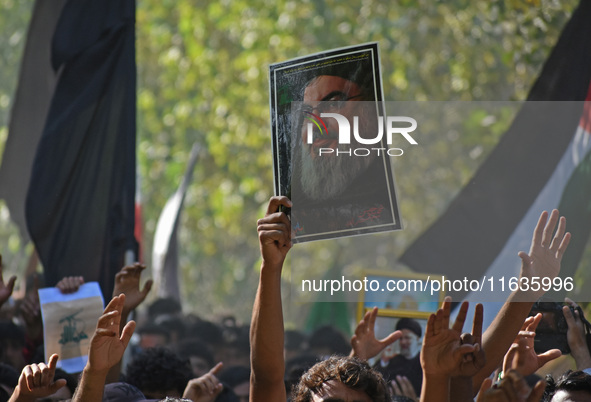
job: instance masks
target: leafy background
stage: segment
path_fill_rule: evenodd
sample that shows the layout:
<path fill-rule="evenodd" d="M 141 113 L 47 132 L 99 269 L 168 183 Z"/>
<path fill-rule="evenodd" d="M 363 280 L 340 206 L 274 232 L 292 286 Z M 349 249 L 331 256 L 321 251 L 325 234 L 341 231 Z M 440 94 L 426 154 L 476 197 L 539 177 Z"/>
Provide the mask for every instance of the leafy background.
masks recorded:
<path fill-rule="evenodd" d="M 379 41 L 386 101 L 431 100 L 523 100 L 576 3 L 572 0 L 455 0 L 343 1 L 227 0 L 214 1 L 164 0 L 137 0 L 138 135 L 138 156 L 145 225 L 144 250 L 150 251 L 157 218 L 168 197 L 174 192 L 185 169 L 192 143 L 197 142 L 206 149 L 195 170 L 194 181 L 188 192 L 179 235 L 183 308 L 207 317 L 228 312 L 247 322 L 258 279 L 259 252 L 255 225 L 273 191 L 268 98 L 268 64 L 332 48 L 373 41 Z M 298 250 L 315 272 L 361 261 L 386 270 L 396 266 L 391 256 L 399 255 L 409 243 L 437 217 L 497 142 L 508 118 L 490 127 L 483 126 L 477 115 L 462 134 L 419 140 L 419 147 L 405 149 L 406 155 L 395 162 L 401 212 L 405 229 L 389 238 L 390 249 L 371 257 L 371 262 L 345 253 L 352 240 L 316 243 Z M 33 2 L 29 0 L 0 0 L 0 149 L 4 146 L 10 109 Z M 3 203 L 0 207 L 0 242 L 8 272 L 23 274 L 31 246 L 22 244 Z M 302 323 L 310 306 L 293 295 L 286 316 L 292 324 Z M 286 271 L 285 282 L 288 289 L 292 272 Z M 150 264 L 149 251 L 143 257 Z"/>

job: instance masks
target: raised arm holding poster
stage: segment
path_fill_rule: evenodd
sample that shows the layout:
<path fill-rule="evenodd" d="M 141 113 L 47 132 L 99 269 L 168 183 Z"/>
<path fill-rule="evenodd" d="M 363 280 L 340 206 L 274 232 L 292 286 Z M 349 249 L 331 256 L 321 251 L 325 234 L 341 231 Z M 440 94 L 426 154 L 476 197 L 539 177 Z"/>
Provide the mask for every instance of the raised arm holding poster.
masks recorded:
<path fill-rule="evenodd" d="M 291 215 L 295 243 L 392 230 L 401 229 L 393 176 L 388 153 L 376 149 L 386 149 L 384 138 L 369 145 L 361 140 L 381 137 L 380 116 L 384 116 L 382 90 L 377 42 L 329 51 L 270 65 L 271 122 L 273 139 L 275 194 L 289 196 L 294 204 Z"/>

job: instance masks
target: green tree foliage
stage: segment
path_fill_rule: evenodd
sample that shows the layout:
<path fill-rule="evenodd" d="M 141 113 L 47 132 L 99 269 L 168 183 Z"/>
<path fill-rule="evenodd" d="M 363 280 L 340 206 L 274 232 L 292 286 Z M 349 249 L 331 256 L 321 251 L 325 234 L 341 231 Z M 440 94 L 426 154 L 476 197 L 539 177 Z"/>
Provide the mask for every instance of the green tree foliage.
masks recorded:
<path fill-rule="evenodd" d="M 433 2 L 323 1 L 229 1 L 207 2 L 141 0 L 138 4 L 138 39 L 140 154 L 148 234 L 152 231 L 157 214 L 179 179 L 193 140 L 205 145 L 207 152 L 196 169 L 195 182 L 188 195 L 182 230 L 182 270 L 185 300 L 190 300 L 197 311 L 217 311 L 228 309 L 247 317 L 257 277 L 258 252 L 255 222 L 262 212 L 261 207 L 272 193 L 272 178 L 268 98 L 268 64 L 328 49 L 379 40 L 386 100 L 523 100 L 574 4 L 475 1 Z M 473 130 L 467 134 L 438 141 L 416 164 L 401 160 L 397 180 L 407 232 L 396 241 L 396 254 L 437 216 L 493 146 L 502 130 Z M 346 249 L 351 240 L 299 246 L 297 257 L 313 270 L 321 271 Z M 361 264 L 358 259 L 346 259 L 348 264 Z M 306 275 L 306 271 L 293 273 L 295 277 Z M 388 259 L 381 259 L 385 269 Z"/>
<path fill-rule="evenodd" d="M 160 211 L 181 180 L 193 141 L 199 143 L 206 150 L 198 163 L 186 201 L 180 232 L 182 293 L 187 309 L 205 315 L 229 311 L 247 320 L 258 277 L 258 244 L 255 224 L 273 190 L 268 91 L 268 64 L 328 49 L 372 41 L 380 42 L 385 100 L 523 100 L 574 7 L 576 1 L 532 0 L 377 1 L 373 0 L 336 1 L 236 0 L 205 1 L 175 0 L 138 0 L 137 21 L 138 103 L 138 151 L 145 224 L 144 250 L 150 251 L 153 234 Z M 309 261 L 309 269 L 320 271 L 334 264 L 336 257 L 352 266 L 367 264 L 388 268 L 388 253 L 399 254 L 442 210 L 492 148 L 503 131 L 503 124 L 493 129 L 472 129 L 460 135 L 436 139 L 428 148 L 407 150 L 412 156 L 395 163 L 402 215 L 407 228 L 397 236 L 391 250 L 378 251 L 370 262 L 360 258 L 344 258 L 350 240 L 317 243 L 300 247 L 302 261 Z M 12 38 L 18 31 L 21 38 L 31 2 L 0 0 L 0 26 L 4 39 L 0 47 L 3 56 L 0 85 L 0 136 L 5 137 L 7 101 L 13 92 L 6 82 L 14 82 L 19 50 Z M 298 321 L 306 310 L 296 306 Z M 360 242 L 370 242 L 367 235 Z M 472 127 L 483 127 L 476 121 Z"/>
<path fill-rule="evenodd" d="M 20 63 L 26 39 L 27 30 L 33 4 L 33 0 L 0 0 L 0 154 L 2 154 L 8 133 L 8 123 L 12 101 L 16 88 Z M 25 247 L 20 238 L 17 229 L 10 220 L 9 211 L 4 202 L 0 199 L 0 252 L 3 256 L 3 262 L 7 276 L 17 273 L 24 272 L 27 261 L 27 257 L 31 249 Z"/>

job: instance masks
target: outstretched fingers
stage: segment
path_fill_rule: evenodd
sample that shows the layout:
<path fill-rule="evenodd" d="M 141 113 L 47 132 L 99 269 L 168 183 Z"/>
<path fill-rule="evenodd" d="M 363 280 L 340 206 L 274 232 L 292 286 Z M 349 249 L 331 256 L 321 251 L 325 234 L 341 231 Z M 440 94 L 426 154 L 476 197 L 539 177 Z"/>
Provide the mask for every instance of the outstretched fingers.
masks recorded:
<path fill-rule="evenodd" d="M 561 260 L 570 242 L 571 238 L 571 235 L 568 231 L 563 237 L 561 242 L 556 253 L 556 257 L 560 260 Z"/>
<path fill-rule="evenodd" d="M 127 348 L 129 342 L 134 332 L 136 326 L 136 322 L 132 320 L 126 324 L 121 333 L 120 341 L 121 341 L 125 349 L 126 348 Z"/>
<path fill-rule="evenodd" d="M 542 315 L 541 313 L 537 313 L 535 316 L 531 317 L 532 319 L 528 326 L 526 327 L 526 331 L 529 332 L 535 332 L 538 326 L 542 319 Z"/>
<path fill-rule="evenodd" d="M 437 320 L 437 316 L 436 313 L 430 315 L 427 322 L 425 338 L 428 339 L 436 335 L 440 332 L 440 328 L 438 328 L 438 324 L 436 324 Z"/>
<path fill-rule="evenodd" d="M 379 341 L 386 347 L 390 345 L 401 338 L 402 338 L 403 334 L 401 330 L 397 330 L 381 340 Z"/>
<path fill-rule="evenodd" d="M 115 296 L 113 297 L 105 308 L 103 314 L 106 314 L 110 312 L 119 310 L 121 306 L 122 307 L 125 296 L 124 294 L 120 294 L 122 295 Z"/>
<path fill-rule="evenodd" d="M 468 309 L 469 305 L 467 301 L 464 301 L 461 305 L 452 328 L 452 329 L 458 333 L 462 333 L 462 331 L 467 314 Z"/>
<path fill-rule="evenodd" d="M 115 332 L 114 329 L 119 327 L 120 317 L 120 313 L 117 311 L 110 311 L 110 312 L 103 314 L 99 319 L 97 323 L 97 329 L 102 329 Z"/>
<path fill-rule="evenodd" d="M 472 330 L 473 343 L 481 345 L 482 334 L 483 318 L 483 305 L 479 302 L 475 307 Z"/>
<path fill-rule="evenodd" d="M 442 324 L 445 329 L 449 329 L 449 323 L 451 312 L 451 305 L 452 299 L 450 296 L 446 296 L 442 305 L 441 311 L 443 312 L 442 317 Z"/>
<path fill-rule="evenodd" d="M 544 366 L 547 363 L 562 356 L 561 350 L 557 349 L 552 349 L 538 355 L 538 359 L 540 367 Z"/>
<path fill-rule="evenodd" d="M 211 374 L 216 375 L 222 370 L 223 366 L 223 362 L 219 362 L 208 372 Z"/>
<path fill-rule="evenodd" d="M 548 247 L 551 243 L 552 239 L 552 235 L 559 219 L 559 212 L 557 209 L 553 209 L 546 224 L 544 227 L 542 235 L 541 243 L 544 247 Z"/>
<path fill-rule="evenodd" d="M 52 394 L 64 386 L 65 386 L 67 381 L 64 379 L 59 379 L 54 382 L 54 378 L 56 369 L 57 368 L 57 364 L 59 357 L 57 354 L 53 354 L 50 358 L 47 365 L 47 376 L 45 381 L 43 385 L 48 387 L 48 393 Z"/>
<path fill-rule="evenodd" d="M 543 241 L 544 229 L 546 225 L 548 218 L 548 213 L 547 211 L 543 211 L 540 216 L 535 228 L 532 240 L 532 246 L 536 244 L 541 244 Z"/>
<path fill-rule="evenodd" d="M 125 300 L 125 295 L 121 293 L 121 295 L 113 297 L 105 309 L 102 315 L 97 322 L 97 332 L 98 334 L 98 329 L 102 329 L 119 333 L 118 332 L 119 327 L 121 318 L 121 314 Z"/>
<path fill-rule="evenodd" d="M 438 309 L 436 313 L 431 315 L 428 322 L 427 327 L 430 331 L 432 335 L 437 335 L 444 330 L 449 328 L 449 320 L 451 312 L 451 300 L 452 300 L 450 296 L 446 296 L 442 304 L 441 308 Z"/>
<path fill-rule="evenodd" d="M 521 331 L 527 331 L 530 324 L 532 324 L 534 320 L 534 316 L 528 316 L 524 321 L 524 322 L 520 330 Z"/>
<path fill-rule="evenodd" d="M 377 315 L 377 307 L 373 307 L 375 308 L 371 310 L 366 312 L 363 318 L 358 324 L 355 330 L 355 334 L 357 337 L 361 337 L 368 333 L 370 328 L 370 320 L 374 310 L 375 310 Z"/>
<path fill-rule="evenodd" d="M 560 260 L 565 252 L 570 241 L 571 235 L 570 233 L 566 232 L 566 219 L 563 215 L 559 220 L 558 227 L 550 245 L 550 249 L 556 253 L 556 258 Z M 558 214 L 557 210 L 554 211 Z"/>
<path fill-rule="evenodd" d="M 152 279 L 148 279 L 150 280 L 147 280 L 142 291 L 141 292 L 143 298 L 147 297 L 147 296 L 151 289 L 153 285 L 154 281 Z"/>
<path fill-rule="evenodd" d="M 558 209 L 554 209 L 549 216 L 547 211 L 543 211 L 534 231 L 534 235 L 532 241 L 532 247 L 535 245 L 540 245 L 548 248 L 556 253 L 556 258 L 561 259 L 570 241 L 571 235 L 570 233 L 566 232 L 566 219 L 564 216 L 560 217 Z M 555 227 L 556 229 L 554 236 L 553 235 Z M 558 227 L 556 228 L 556 223 L 558 223 Z"/>
<path fill-rule="evenodd" d="M 565 234 L 566 228 L 566 218 L 563 216 L 559 218 L 558 225 L 556 232 L 553 237 L 549 247 L 552 250 L 557 250 Z"/>
<path fill-rule="evenodd" d="M 428 323 L 432 321 L 432 332 L 431 330 L 432 335 L 436 336 L 438 335 L 446 328 L 443 323 L 444 320 L 443 315 L 444 314 L 442 308 L 438 309 L 434 316 L 433 314 L 432 314 Z M 433 318 L 433 320 L 430 319 Z"/>
<path fill-rule="evenodd" d="M 59 357 L 57 354 L 52 354 L 49 360 L 47 365 L 48 371 L 48 377 L 47 381 L 45 385 L 50 385 L 54 377 L 57 366 L 57 364 Z"/>
<path fill-rule="evenodd" d="M 375 323 L 378 315 L 378 309 L 379 308 L 375 307 L 365 315 L 364 319 L 367 324 L 367 329 L 372 331 L 375 327 Z"/>

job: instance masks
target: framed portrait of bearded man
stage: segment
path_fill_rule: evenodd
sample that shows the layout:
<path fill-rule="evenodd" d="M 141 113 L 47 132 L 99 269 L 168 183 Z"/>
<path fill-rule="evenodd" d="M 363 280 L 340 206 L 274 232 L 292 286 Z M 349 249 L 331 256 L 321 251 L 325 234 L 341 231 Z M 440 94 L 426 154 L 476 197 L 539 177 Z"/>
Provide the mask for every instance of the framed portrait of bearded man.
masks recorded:
<path fill-rule="evenodd" d="M 401 229 L 393 175 L 390 159 L 397 151 L 386 144 L 383 121 L 385 116 L 377 42 L 332 50 L 270 65 L 270 101 L 273 150 L 275 194 L 289 197 L 293 204 L 290 214 L 294 242 L 303 242 Z"/>

